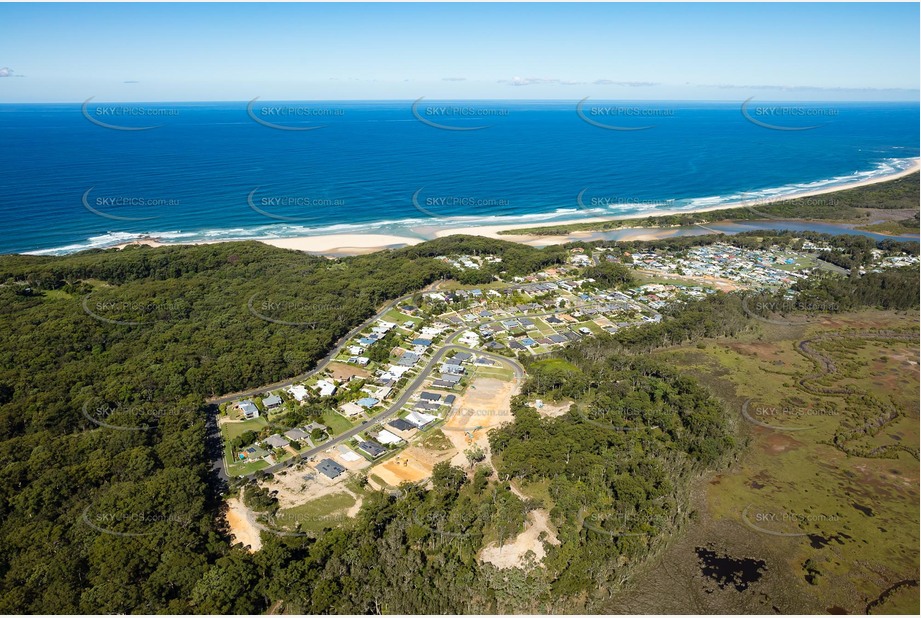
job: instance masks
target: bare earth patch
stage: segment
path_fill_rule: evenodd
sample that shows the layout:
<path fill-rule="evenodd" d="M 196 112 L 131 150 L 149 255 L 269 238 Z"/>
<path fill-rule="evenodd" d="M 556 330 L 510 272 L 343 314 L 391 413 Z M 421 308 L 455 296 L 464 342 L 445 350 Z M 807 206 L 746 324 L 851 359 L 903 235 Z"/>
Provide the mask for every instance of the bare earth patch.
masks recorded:
<path fill-rule="evenodd" d="M 492 543 L 483 548 L 479 555 L 480 560 L 488 562 L 501 569 L 512 568 L 527 568 L 531 558 L 535 565 L 541 562 L 546 554 L 541 538 L 542 533 L 547 542 L 553 545 L 561 544 L 550 524 L 548 512 L 544 509 L 536 509 L 529 512 L 525 530 L 518 535 L 512 542 L 500 546 L 496 543 Z M 523 500 L 528 498 L 511 484 L 512 491 Z"/>
<path fill-rule="evenodd" d="M 333 378 L 343 381 L 348 381 L 354 376 L 358 376 L 362 378 L 366 378 L 370 376 L 369 372 L 359 367 L 337 362 L 331 362 L 328 367 L 328 369 Z"/>
<path fill-rule="evenodd" d="M 464 451 L 476 445 L 486 454 L 486 463 L 491 464 L 491 455 L 487 435 L 489 430 L 514 420 L 510 407 L 510 399 L 518 390 L 517 383 L 493 378 L 479 377 L 474 380 L 455 407 L 455 411 L 446 422 L 443 429 L 444 433 L 453 444 L 458 453 L 451 460 L 452 465 L 465 468 L 469 465 Z"/>
<path fill-rule="evenodd" d="M 535 407 L 537 411 L 542 417 L 549 418 L 555 418 L 564 415 L 569 411 L 573 403 L 572 401 L 564 401 L 556 403 L 551 403 L 543 402 L 542 407 L 538 408 Z"/>
<path fill-rule="evenodd" d="M 248 547 L 250 552 L 254 552 L 262 549 L 262 542 L 260 536 L 260 531 L 256 523 L 253 513 L 243 503 L 239 497 L 227 500 L 228 507 L 227 518 L 231 533 L 234 540 Z"/>
<path fill-rule="evenodd" d="M 325 476 L 307 468 L 289 469 L 286 474 L 276 474 L 272 480 L 263 484 L 271 492 L 275 492 L 281 509 L 291 508 L 324 496 L 345 491 L 350 494 L 343 484 L 348 477 L 344 475 L 335 480 L 329 479 Z M 305 478 L 310 474 L 315 478 L 309 479 Z"/>
<path fill-rule="evenodd" d="M 369 477 L 373 474 L 392 487 L 398 487 L 403 481 L 415 482 L 429 478 L 435 464 L 451 455 L 452 451 L 438 452 L 432 451 L 416 446 L 412 446 L 405 449 L 400 453 L 387 461 L 377 465 L 369 471 Z"/>

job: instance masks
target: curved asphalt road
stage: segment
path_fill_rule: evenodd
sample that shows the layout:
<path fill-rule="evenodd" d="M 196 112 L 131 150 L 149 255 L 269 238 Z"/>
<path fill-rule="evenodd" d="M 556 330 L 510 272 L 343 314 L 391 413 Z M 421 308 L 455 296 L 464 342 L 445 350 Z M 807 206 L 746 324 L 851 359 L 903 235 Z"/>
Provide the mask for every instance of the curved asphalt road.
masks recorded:
<path fill-rule="evenodd" d="M 299 454 L 299 456 L 260 470 L 271 473 L 291 466 L 299 460 L 308 459 L 344 441 L 348 440 L 369 427 L 386 419 L 400 410 L 443 358 L 448 351 L 455 350 L 471 352 L 511 366 L 517 380 L 525 376 L 524 368 L 516 359 L 452 343 L 463 331 L 475 329 L 485 325 L 497 324 L 516 315 L 494 320 L 461 325 L 446 337 L 445 344 L 430 360 L 423 371 L 405 388 L 403 394 L 385 410 L 356 427 L 334 437 L 324 444 Z M 218 405 L 271 390 L 285 387 L 306 379 L 322 371 L 352 338 L 370 326 L 398 304 L 420 293 L 437 289 L 441 282 L 437 282 L 420 290 L 400 297 L 389 302 L 377 313 L 342 337 L 326 356 L 320 359 L 315 369 L 282 381 L 248 390 L 212 398 L 206 401 L 216 409 Z M 222 449 L 219 458 L 215 459 L 212 467 L 223 480 L 228 481 Z M 210 437 L 222 441 L 215 414 Z M 516 317 L 545 317 L 558 313 L 563 309 L 556 309 L 552 311 L 525 315 Z M 582 309 L 599 303 L 587 303 L 570 309 Z M 257 472 L 242 477 L 253 478 Z"/>
<path fill-rule="evenodd" d="M 325 443 L 302 453 L 296 457 L 260 470 L 259 472 L 272 473 L 294 465 L 300 460 L 309 459 L 339 444 L 352 438 L 369 427 L 382 422 L 399 411 L 422 384 L 441 361 L 447 352 L 454 350 L 472 352 L 480 356 L 487 357 L 510 366 L 515 374 L 516 379 L 522 379 L 525 374 L 524 367 L 514 359 L 491 353 L 481 351 L 465 346 L 451 344 L 443 347 L 431 358 L 423 370 L 404 390 L 402 395 L 385 410 L 367 420 L 360 425 L 334 437 Z M 243 476 L 247 478 L 254 478 L 258 472 Z"/>

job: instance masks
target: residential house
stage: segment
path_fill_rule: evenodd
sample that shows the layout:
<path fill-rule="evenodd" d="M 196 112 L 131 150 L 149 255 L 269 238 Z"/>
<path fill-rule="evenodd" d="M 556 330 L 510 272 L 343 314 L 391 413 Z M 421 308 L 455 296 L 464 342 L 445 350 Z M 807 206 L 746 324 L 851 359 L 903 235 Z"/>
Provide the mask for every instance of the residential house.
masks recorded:
<path fill-rule="evenodd" d="M 236 404 L 237 408 L 243 413 L 245 419 L 249 420 L 250 419 L 259 418 L 259 411 L 255 404 L 250 400 L 242 400 Z"/>
<path fill-rule="evenodd" d="M 277 408 L 282 405 L 282 400 L 279 396 L 275 395 L 271 395 L 263 399 L 263 404 L 266 410 L 272 410 Z"/>
<path fill-rule="evenodd" d="M 401 367 L 413 367 L 419 360 L 420 356 L 416 353 L 407 351 L 400 357 L 396 364 Z"/>
<path fill-rule="evenodd" d="M 401 438 L 390 432 L 386 430 L 381 430 L 378 434 L 374 436 L 376 440 L 380 443 L 384 445 L 398 444 L 404 441 Z"/>
<path fill-rule="evenodd" d="M 379 457 L 385 453 L 386 449 L 378 443 L 371 441 L 363 441 L 358 443 L 358 448 L 373 458 Z"/>
<path fill-rule="evenodd" d="M 309 394 L 305 386 L 301 384 L 297 384 L 289 387 L 287 390 L 297 402 L 302 402 L 308 398 Z"/>
<path fill-rule="evenodd" d="M 409 431 L 415 429 L 416 427 L 410 423 L 403 419 L 398 418 L 386 423 L 391 427 L 399 431 Z"/>
<path fill-rule="evenodd" d="M 256 446 L 251 446 L 244 449 L 238 453 L 239 460 L 254 461 L 260 460 L 269 455 L 268 452 Z"/>
<path fill-rule="evenodd" d="M 328 397 L 333 395 L 336 391 L 337 387 L 333 382 L 329 380 L 324 379 L 318 381 L 315 386 L 318 391 L 320 397 Z"/>
<path fill-rule="evenodd" d="M 277 434 L 273 434 L 264 440 L 263 443 L 267 446 L 273 448 L 283 448 L 289 446 L 289 441 Z"/>
<path fill-rule="evenodd" d="M 405 416 L 405 421 L 420 429 L 432 423 L 436 418 L 436 417 L 420 412 L 413 411 Z"/>
<path fill-rule="evenodd" d="M 328 458 L 320 461 L 318 465 L 316 466 L 317 470 L 331 479 L 335 479 L 345 472 L 345 468 L 333 460 Z"/>
<path fill-rule="evenodd" d="M 330 433 L 328 427 L 322 424 L 316 422 L 312 422 L 309 424 L 304 426 L 304 430 L 312 433 L 313 431 L 318 430 L 324 432 L 328 434 Z"/>
<path fill-rule="evenodd" d="M 300 442 L 307 440 L 309 437 L 309 433 L 301 428 L 295 428 L 285 432 L 284 435 L 288 440 Z"/>
<path fill-rule="evenodd" d="M 355 402 L 349 402 L 340 406 L 340 410 L 342 411 L 344 415 L 350 418 L 357 416 L 363 413 L 364 409 L 359 405 Z"/>

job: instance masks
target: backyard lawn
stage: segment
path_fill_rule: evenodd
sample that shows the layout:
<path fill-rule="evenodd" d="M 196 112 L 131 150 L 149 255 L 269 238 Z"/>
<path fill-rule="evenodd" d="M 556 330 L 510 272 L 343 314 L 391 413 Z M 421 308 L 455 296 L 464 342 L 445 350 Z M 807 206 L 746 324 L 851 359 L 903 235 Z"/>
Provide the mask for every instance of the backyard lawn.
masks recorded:
<path fill-rule="evenodd" d="M 329 427 L 333 435 L 337 435 L 350 429 L 354 426 L 349 420 L 336 412 L 332 411 L 325 411 L 322 416 L 322 423 Z"/>

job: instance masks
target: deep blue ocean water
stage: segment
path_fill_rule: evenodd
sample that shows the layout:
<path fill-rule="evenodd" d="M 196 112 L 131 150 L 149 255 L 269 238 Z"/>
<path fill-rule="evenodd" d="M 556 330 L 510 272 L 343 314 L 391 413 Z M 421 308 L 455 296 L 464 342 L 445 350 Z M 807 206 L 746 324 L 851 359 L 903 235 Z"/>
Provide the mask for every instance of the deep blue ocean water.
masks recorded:
<path fill-rule="evenodd" d="M 583 217 L 692 209 L 766 197 L 776 197 L 892 173 L 919 156 L 919 104 L 789 103 L 750 103 L 744 116 L 739 103 L 585 102 L 580 118 L 574 102 L 420 102 L 413 113 L 412 102 L 255 102 L 248 114 L 246 102 L 124 105 L 90 101 L 85 112 L 80 104 L 0 105 L 0 253 L 29 252 L 56 254 L 112 245 L 147 235 L 169 242 L 361 232 L 428 236 L 434 227 L 542 222 Z M 97 122 L 129 129 L 156 125 L 141 131 L 112 129 Z M 318 127 L 308 132 L 284 129 Z"/>

